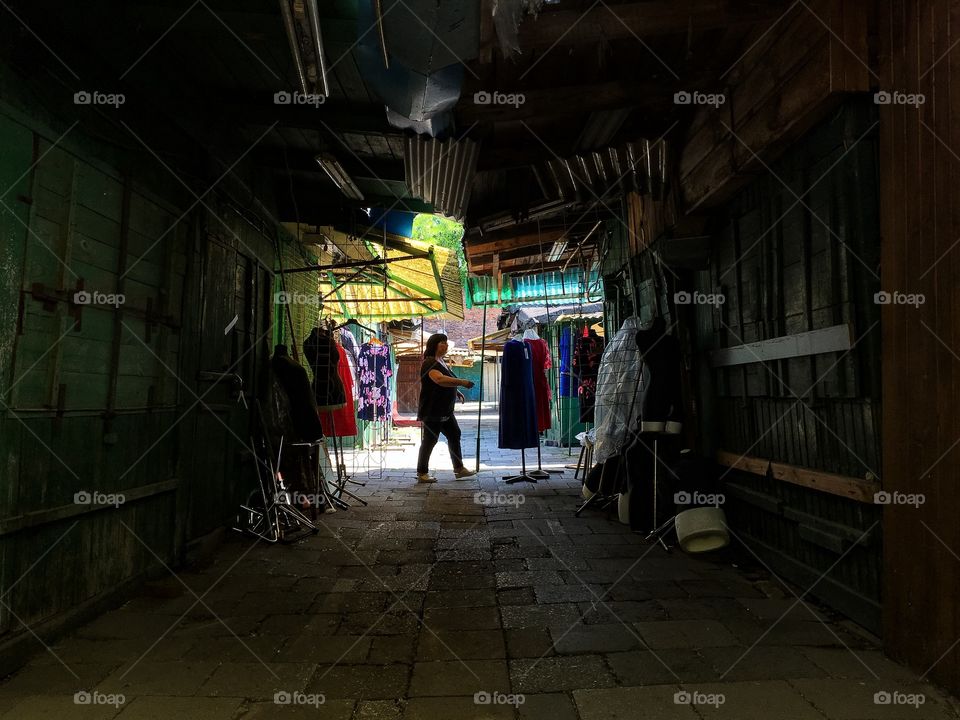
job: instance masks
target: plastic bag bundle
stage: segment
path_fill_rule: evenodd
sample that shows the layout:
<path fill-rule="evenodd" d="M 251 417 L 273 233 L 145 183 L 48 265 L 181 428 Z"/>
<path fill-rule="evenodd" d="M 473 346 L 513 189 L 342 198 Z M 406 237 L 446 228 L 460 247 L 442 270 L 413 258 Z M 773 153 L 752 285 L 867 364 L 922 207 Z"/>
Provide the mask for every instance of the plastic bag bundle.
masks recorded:
<path fill-rule="evenodd" d="M 621 328 L 604 350 L 599 369 L 595 405 L 595 436 L 594 463 L 601 463 L 620 452 L 624 447 L 629 430 L 634 426 L 640 413 L 642 360 L 636 341 L 636 335 L 641 323 L 637 317 L 631 316 L 625 320 Z"/>

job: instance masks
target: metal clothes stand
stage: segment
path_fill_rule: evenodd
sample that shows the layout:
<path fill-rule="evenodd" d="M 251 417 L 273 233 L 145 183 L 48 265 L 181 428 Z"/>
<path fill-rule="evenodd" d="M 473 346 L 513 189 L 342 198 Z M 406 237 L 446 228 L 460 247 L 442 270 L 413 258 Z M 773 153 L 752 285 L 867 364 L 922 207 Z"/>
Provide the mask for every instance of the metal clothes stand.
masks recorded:
<path fill-rule="evenodd" d="M 539 441 L 539 434 L 538 434 L 537 457 L 537 470 L 530 471 L 529 476 L 540 479 L 548 479 L 551 473 L 558 474 L 563 474 L 565 470 L 559 469 L 550 469 L 544 470 L 542 467 L 541 448 L 541 444 Z"/>
<path fill-rule="evenodd" d="M 521 473 L 522 474 L 502 477 L 507 484 L 513 484 L 518 482 L 525 481 L 535 483 L 539 481 L 532 473 L 528 473 L 526 469 L 525 456 L 525 449 L 521 449 L 522 468 Z"/>

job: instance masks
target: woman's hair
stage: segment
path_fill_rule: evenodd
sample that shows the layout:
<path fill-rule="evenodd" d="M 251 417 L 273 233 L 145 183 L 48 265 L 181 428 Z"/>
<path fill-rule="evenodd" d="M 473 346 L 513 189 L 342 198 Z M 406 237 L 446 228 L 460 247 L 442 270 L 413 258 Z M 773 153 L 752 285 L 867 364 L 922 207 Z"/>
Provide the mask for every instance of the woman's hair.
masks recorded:
<path fill-rule="evenodd" d="M 448 340 L 448 336 L 442 333 L 438 333 L 430 336 L 427 341 L 425 346 L 424 355 L 425 358 L 434 357 L 436 354 L 437 348 L 440 343 Z"/>

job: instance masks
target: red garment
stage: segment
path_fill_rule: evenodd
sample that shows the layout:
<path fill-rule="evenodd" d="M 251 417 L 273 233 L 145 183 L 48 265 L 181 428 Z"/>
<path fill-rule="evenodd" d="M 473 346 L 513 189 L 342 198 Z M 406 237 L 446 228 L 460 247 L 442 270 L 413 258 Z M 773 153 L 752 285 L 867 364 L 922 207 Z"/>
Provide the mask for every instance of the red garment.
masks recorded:
<path fill-rule="evenodd" d="M 334 437 L 355 436 L 357 432 L 356 414 L 353 397 L 353 378 L 345 351 L 341 344 L 336 344 L 339 357 L 337 370 L 345 391 L 346 403 L 343 407 L 332 411 L 323 411 L 319 413 L 324 435 Z M 333 421 L 331 425 L 331 414 Z"/>
<path fill-rule="evenodd" d="M 530 349 L 531 356 L 537 420 L 537 431 L 541 432 L 551 428 L 551 407 L 550 400 L 551 394 L 545 371 L 553 367 L 547 342 L 541 338 L 533 339 L 524 339 Z"/>

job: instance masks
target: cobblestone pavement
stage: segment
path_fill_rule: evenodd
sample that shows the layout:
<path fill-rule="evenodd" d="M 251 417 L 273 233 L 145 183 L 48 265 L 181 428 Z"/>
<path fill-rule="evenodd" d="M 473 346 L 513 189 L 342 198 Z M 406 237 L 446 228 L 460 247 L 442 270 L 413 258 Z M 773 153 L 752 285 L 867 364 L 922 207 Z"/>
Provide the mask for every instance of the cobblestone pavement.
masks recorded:
<path fill-rule="evenodd" d="M 951 700 L 881 654 L 871 639 L 822 609 L 801 601 L 760 568 L 736 567 L 731 554 L 703 560 L 648 544 L 599 510 L 574 518 L 580 490 L 571 470 L 534 485 L 503 485 L 501 476 L 519 466 L 519 452 L 496 449 L 496 426 L 484 421 L 480 477 L 455 481 L 443 446 L 435 450 L 436 485 L 415 484 L 415 445 L 350 458 L 356 468 L 378 466 L 357 491 L 370 505 L 322 516 L 323 532 L 291 546 L 270 546 L 233 534 L 208 563 L 148 585 L 138 597 L 76 631 L 0 685 L 0 718 L 119 718 L 123 720 L 213 720 L 293 718 L 352 720 L 549 720 L 678 719 L 759 720 L 956 718 Z M 564 450 L 544 449 L 544 465 L 557 468 L 577 459 Z M 474 456 L 476 422 L 464 422 L 466 456 Z"/>

